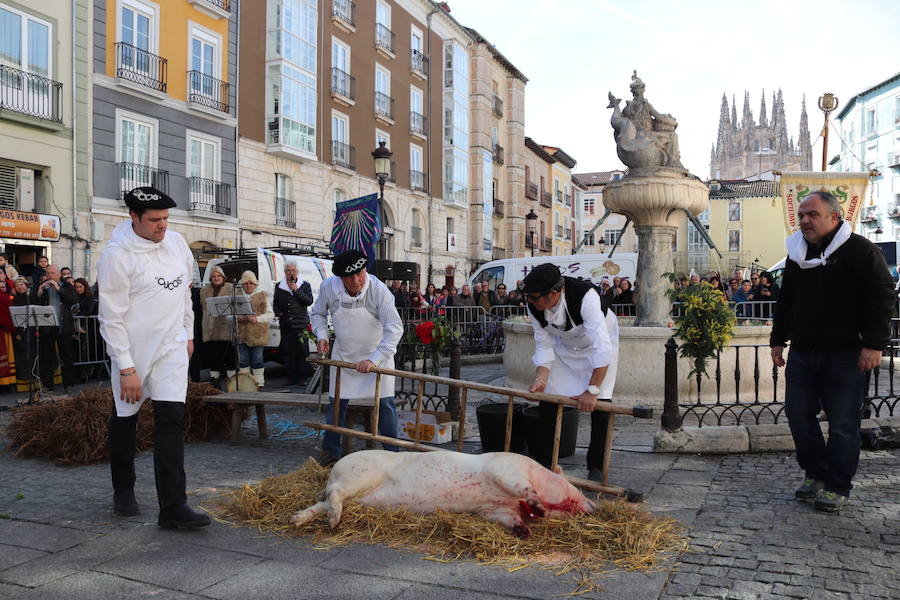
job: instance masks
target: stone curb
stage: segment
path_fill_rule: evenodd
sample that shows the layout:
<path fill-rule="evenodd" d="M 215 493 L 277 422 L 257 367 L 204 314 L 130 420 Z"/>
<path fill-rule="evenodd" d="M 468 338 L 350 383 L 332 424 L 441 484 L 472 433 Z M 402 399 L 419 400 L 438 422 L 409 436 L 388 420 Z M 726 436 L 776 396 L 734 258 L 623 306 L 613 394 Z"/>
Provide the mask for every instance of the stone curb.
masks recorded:
<path fill-rule="evenodd" d="M 676 432 L 660 431 L 655 434 L 653 446 L 655 452 L 728 454 L 754 452 L 779 452 L 795 450 L 788 424 L 778 424 L 701 427 L 685 427 Z M 883 425 L 900 429 L 900 417 L 886 417 L 865 420 L 862 424 L 862 429 L 873 428 Z M 828 422 L 821 422 L 822 431 L 827 436 Z"/>

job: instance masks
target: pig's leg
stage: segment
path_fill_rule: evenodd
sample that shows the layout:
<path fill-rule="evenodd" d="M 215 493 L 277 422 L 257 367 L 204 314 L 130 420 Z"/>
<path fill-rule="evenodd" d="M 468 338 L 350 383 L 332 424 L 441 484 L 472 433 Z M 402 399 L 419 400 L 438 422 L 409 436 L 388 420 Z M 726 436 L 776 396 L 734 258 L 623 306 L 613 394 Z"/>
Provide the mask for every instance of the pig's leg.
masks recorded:
<path fill-rule="evenodd" d="M 481 513 L 482 517 L 489 521 L 496 522 L 512 530 L 513 534 L 521 538 L 527 538 L 530 534 L 530 530 L 519 514 L 513 509 L 506 507 L 498 507 L 493 510 Z"/>
<path fill-rule="evenodd" d="M 299 511 L 292 516 L 290 521 L 295 526 L 301 526 L 311 521 L 328 510 L 330 504 L 326 501 L 321 501 L 303 510 Z"/>
<path fill-rule="evenodd" d="M 542 517 L 546 515 L 546 510 L 537 492 L 529 479 L 523 478 L 521 470 L 503 470 L 498 472 L 495 471 L 493 476 L 495 484 L 502 490 L 514 498 L 523 500 L 530 507 L 530 511 L 534 517 Z"/>

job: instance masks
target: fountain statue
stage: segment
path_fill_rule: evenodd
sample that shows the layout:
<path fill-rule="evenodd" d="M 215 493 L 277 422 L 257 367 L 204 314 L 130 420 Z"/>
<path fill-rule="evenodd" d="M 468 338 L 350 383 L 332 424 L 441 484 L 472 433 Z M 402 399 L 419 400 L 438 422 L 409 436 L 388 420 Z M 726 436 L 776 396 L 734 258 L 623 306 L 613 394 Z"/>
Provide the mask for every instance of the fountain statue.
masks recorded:
<path fill-rule="evenodd" d="M 620 110 L 620 99 L 609 93 L 609 108 L 614 108 L 611 120 L 619 158 L 629 167 L 625 178 L 608 183 L 604 189 L 604 205 L 612 211 L 626 215 L 634 222 L 639 244 L 637 275 L 639 290 L 636 296 L 637 311 L 634 325 L 640 327 L 665 327 L 670 320 L 671 304 L 665 294 L 668 282 L 662 278 L 663 273 L 673 270 L 672 243 L 679 223 L 685 218 L 684 209 L 696 216 L 706 209 L 708 201 L 708 187 L 698 178 L 690 174 L 681 164 L 676 130 L 678 121 L 671 115 L 659 113 L 644 97 L 645 84 L 634 71 L 630 87 L 633 98 Z"/>

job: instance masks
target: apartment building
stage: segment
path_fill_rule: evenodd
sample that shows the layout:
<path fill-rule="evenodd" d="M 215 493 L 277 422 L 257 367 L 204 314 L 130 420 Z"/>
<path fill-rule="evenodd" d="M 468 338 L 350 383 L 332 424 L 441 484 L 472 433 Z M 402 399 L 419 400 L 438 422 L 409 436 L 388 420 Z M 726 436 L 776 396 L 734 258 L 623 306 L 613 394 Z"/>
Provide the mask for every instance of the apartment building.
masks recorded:
<path fill-rule="evenodd" d="M 623 178 L 625 171 L 613 170 L 612 171 L 588 172 L 573 175 L 573 180 L 584 189 L 580 202 L 576 201 L 576 231 L 580 237 L 576 241 L 576 247 L 579 242 L 584 241 L 578 253 L 595 253 L 612 250 L 615 245 L 618 252 L 637 252 L 637 237 L 633 227 L 625 228 L 626 216 L 612 212 L 599 227 L 594 228 L 605 213 L 605 207 L 603 201 L 603 190 L 607 183 Z"/>
<path fill-rule="evenodd" d="M 552 187 L 552 232 L 553 236 L 552 255 L 559 255 L 571 254 L 573 248 L 574 228 L 573 186 L 572 181 L 572 170 L 576 165 L 576 160 L 557 147 L 544 145 L 542 149 L 555 160 L 550 166 L 550 180 Z"/>
<path fill-rule="evenodd" d="M 169 227 L 183 234 L 200 260 L 213 248 L 235 248 L 241 243 L 235 194 L 236 182 L 236 147 L 237 17 L 232 0 L 94 0 L 93 105 L 93 195 L 90 212 L 92 245 L 95 252 L 101 250 L 112 228 L 128 216 L 122 194 L 133 187 L 152 185 L 168 193 L 179 205 L 170 211 Z"/>
<path fill-rule="evenodd" d="M 524 137 L 524 162 L 526 225 L 528 232 L 526 243 L 529 253 L 536 255 L 550 255 L 552 251 L 552 221 L 553 215 L 552 211 L 553 201 L 550 187 L 552 164 L 556 161 L 542 146 L 529 137 Z M 535 215 L 529 221 L 527 214 Z"/>
<path fill-rule="evenodd" d="M 88 254 L 85 250 L 86 222 L 75 218 L 85 207 L 89 178 L 90 101 L 87 79 L 91 49 L 90 36 L 91 0 L 61 2 L 54 0 L 30 0 L 26 2 L 0 0 L 0 208 L 6 211 L 0 229 L 0 246 L 25 275 L 29 274 L 38 255 L 47 255 L 54 261 L 83 273 Z"/>

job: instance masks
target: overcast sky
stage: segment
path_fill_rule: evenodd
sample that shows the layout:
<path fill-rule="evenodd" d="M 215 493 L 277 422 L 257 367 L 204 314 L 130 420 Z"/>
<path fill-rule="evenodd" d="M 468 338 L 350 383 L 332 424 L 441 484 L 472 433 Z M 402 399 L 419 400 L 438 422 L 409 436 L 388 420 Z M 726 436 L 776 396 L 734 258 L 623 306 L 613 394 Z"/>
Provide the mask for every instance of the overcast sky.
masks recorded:
<path fill-rule="evenodd" d="M 623 168 L 615 153 L 607 96 L 609 90 L 622 99 L 631 98 L 628 86 L 633 68 L 647 85 L 646 96 L 658 111 L 676 116 L 683 164 L 693 173 L 705 179 L 709 172 L 710 147 L 716 136 L 722 93 L 737 96 L 739 121 L 742 113 L 744 89 L 749 90 L 753 117 L 758 120 L 761 90 L 765 88 L 769 115 L 772 89 L 783 89 L 788 135 L 798 136 L 802 95 L 806 94 L 815 168 L 820 165 L 822 148 L 818 137 L 824 117 L 815 104 L 822 93 L 831 91 L 839 97 L 842 107 L 851 97 L 900 71 L 900 0 L 778 0 L 658 0 L 448 0 L 455 19 L 479 31 L 530 79 L 526 87 L 526 134 L 542 144 L 561 147 L 578 161 L 576 172 Z M 839 141 L 831 136 L 828 155 L 837 154 Z"/>

